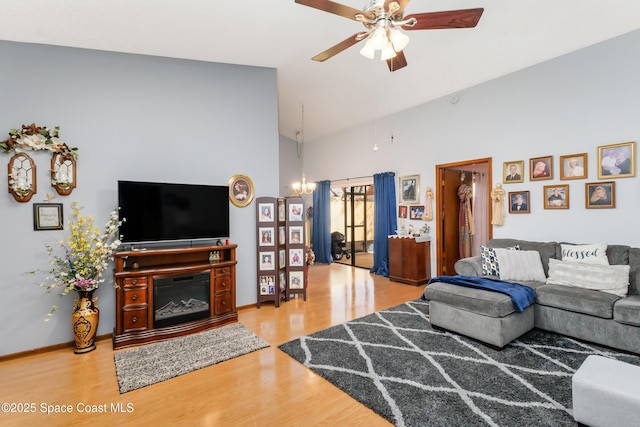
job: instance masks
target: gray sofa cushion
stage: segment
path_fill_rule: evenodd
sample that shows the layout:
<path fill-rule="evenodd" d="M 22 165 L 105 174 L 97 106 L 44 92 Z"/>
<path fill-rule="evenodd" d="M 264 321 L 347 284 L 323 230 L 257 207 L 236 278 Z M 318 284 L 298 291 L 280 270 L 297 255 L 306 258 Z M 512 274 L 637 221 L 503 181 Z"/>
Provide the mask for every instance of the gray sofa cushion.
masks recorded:
<path fill-rule="evenodd" d="M 613 318 L 613 308 L 614 304 L 620 297 L 609 293 L 560 285 L 547 285 L 541 286 L 536 289 L 537 296 L 536 303 L 547 306 L 609 319 Z"/>
<path fill-rule="evenodd" d="M 509 296 L 501 293 L 459 286 L 445 283 L 436 282 L 428 285 L 424 292 L 424 297 L 428 300 L 434 300 L 467 311 L 491 317 L 504 317 L 515 312 L 514 304 Z"/>
<path fill-rule="evenodd" d="M 548 275 L 548 262 L 549 258 L 561 259 L 562 258 L 557 256 L 557 252 L 560 251 L 560 247 L 558 243 L 554 242 L 534 242 L 516 239 L 490 239 L 488 246 L 496 248 L 503 248 L 518 245 L 520 246 L 520 250 L 527 251 L 534 250 L 539 252 L 545 274 Z"/>
<path fill-rule="evenodd" d="M 629 255 L 629 265 L 631 266 L 630 279 L 629 295 L 640 295 L 640 248 L 629 248 L 628 257 Z"/>
<path fill-rule="evenodd" d="M 640 326 L 640 295 L 633 295 L 619 300 L 615 303 L 614 308 L 613 317 L 617 322 L 635 326 Z"/>

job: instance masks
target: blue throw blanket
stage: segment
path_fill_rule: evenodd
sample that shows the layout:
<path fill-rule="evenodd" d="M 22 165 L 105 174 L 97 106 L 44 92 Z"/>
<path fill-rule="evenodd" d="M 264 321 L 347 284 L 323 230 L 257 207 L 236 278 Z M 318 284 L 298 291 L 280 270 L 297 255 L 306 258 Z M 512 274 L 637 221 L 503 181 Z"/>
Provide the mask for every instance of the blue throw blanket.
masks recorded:
<path fill-rule="evenodd" d="M 536 293 L 534 289 L 520 284 L 503 281 L 486 277 L 474 276 L 465 276 L 460 275 L 456 276 L 438 276 L 431 279 L 428 284 L 439 282 L 462 286 L 472 288 L 493 291 L 508 295 L 511 299 L 517 312 L 522 312 L 535 301 Z"/>

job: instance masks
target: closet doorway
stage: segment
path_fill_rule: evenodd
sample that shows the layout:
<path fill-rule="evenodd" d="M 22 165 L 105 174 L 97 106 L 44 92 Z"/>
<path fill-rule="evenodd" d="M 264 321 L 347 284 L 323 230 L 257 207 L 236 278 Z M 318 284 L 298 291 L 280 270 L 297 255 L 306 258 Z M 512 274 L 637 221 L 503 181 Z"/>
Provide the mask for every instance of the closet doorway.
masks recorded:
<path fill-rule="evenodd" d="M 374 188 L 372 183 L 368 184 L 345 186 L 331 186 L 331 204 L 332 256 L 335 262 L 368 269 L 373 268 L 374 212 Z"/>
<path fill-rule="evenodd" d="M 479 246 L 485 245 L 492 236 L 491 214 L 492 158 L 487 158 L 440 165 L 436 165 L 436 176 L 437 182 L 435 226 L 436 230 L 436 265 L 437 275 L 455 275 L 454 263 L 465 256 L 479 255 Z"/>

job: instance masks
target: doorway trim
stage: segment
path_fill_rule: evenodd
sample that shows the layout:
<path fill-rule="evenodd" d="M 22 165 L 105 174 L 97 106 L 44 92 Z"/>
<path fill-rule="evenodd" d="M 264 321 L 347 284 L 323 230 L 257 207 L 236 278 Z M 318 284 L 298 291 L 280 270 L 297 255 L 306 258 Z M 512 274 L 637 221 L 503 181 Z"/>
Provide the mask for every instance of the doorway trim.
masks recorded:
<path fill-rule="evenodd" d="M 442 234 L 442 227 L 444 204 L 442 192 L 444 171 L 449 168 L 454 169 L 458 169 L 461 167 L 475 165 L 481 163 L 487 163 L 488 187 L 487 200 L 491 200 L 491 192 L 493 187 L 492 180 L 492 158 L 488 157 L 458 162 L 436 165 L 436 210 L 435 214 L 436 234 L 436 273 L 438 276 L 443 274 L 443 265 L 444 237 Z M 492 214 L 491 203 L 489 203 L 488 227 L 488 238 L 491 239 L 493 235 Z"/>

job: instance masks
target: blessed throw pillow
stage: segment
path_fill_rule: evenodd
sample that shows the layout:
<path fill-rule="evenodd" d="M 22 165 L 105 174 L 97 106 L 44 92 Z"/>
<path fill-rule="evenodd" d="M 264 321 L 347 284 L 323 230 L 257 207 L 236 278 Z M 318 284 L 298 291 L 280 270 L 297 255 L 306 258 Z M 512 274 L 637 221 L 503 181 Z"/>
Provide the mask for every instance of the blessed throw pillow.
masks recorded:
<path fill-rule="evenodd" d="M 532 281 L 545 282 L 546 278 L 540 256 L 539 251 L 530 251 L 514 250 L 495 248 L 494 251 L 499 264 L 499 276 L 501 280 L 510 281 Z"/>
<path fill-rule="evenodd" d="M 571 262 L 567 262 L 554 259 L 549 259 L 549 276 L 546 282 L 548 284 L 562 285 L 576 287 L 601 291 L 611 293 L 623 297 L 627 296 L 629 285 L 629 277 L 630 265 L 608 265 L 594 264 Z"/>
<path fill-rule="evenodd" d="M 480 246 L 481 255 L 482 275 L 485 276 L 489 275 L 492 276 L 499 276 L 499 265 L 495 255 L 494 248 L 489 247 L 485 246 Z M 519 250 L 519 244 L 514 246 L 505 248 L 511 250 Z"/>
<path fill-rule="evenodd" d="M 561 244 L 562 261 L 586 263 L 592 264 L 609 265 L 608 259 L 606 253 L 607 247 L 607 243 L 600 243 L 602 244 L 580 245 Z"/>

